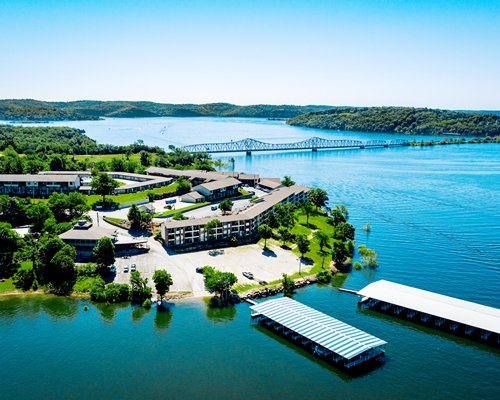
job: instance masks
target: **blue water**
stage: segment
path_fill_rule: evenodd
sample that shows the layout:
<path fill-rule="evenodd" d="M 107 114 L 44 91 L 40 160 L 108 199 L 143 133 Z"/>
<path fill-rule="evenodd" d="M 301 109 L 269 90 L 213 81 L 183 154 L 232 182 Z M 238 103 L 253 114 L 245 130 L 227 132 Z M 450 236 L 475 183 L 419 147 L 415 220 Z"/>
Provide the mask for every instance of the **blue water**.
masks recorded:
<path fill-rule="evenodd" d="M 0 340 L 1 346 L 0 393 L 2 398 L 226 398 L 246 398 L 451 399 L 459 398 L 500 399 L 498 380 L 500 368 L 500 351 L 481 345 L 358 309 L 355 297 L 328 287 L 309 287 L 298 292 L 296 299 L 388 341 L 387 360 L 384 366 L 364 376 L 352 379 L 250 323 L 248 306 L 244 304 L 224 311 L 210 309 L 200 300 L 176 303 L 169 313 L 163 315 L 125 307 L 90 307 L 89 312 L 83 312 L 83 301 L 39 296 L 0 299 Z M 382 278 L 497 307 L 500 290 L 500 148 L 494 144 L 432 147 L 255 154 L 250 157 L 234 154 L 235 169 L 270 176 L 290 175 L 299 183 L 326 188 L 330 197 L 330 204 L 345 203 L 350 211 L 350 220 L 357 229 L 357 244 L 366 243 L 378 252 L 380 267 L 375 271 L 354 271 L 344 283 L 345 287 L 356 289 Z M 207 118 L 185 119 L 163 118 L 159 119 L 122 119 L 65 123 L 86 130 L 89 136 L 101 142 L 124 144 L 140 139 L 151 145 L 186 144 L 240 139 L 246 137 L 275 142 L 302 140 L 313 136 L 387 139 L 394 135 L 332 132 L 289 127 L 279 121 Z M 373 229 L 368 237 L 359 228 L 369 222 Z"/>

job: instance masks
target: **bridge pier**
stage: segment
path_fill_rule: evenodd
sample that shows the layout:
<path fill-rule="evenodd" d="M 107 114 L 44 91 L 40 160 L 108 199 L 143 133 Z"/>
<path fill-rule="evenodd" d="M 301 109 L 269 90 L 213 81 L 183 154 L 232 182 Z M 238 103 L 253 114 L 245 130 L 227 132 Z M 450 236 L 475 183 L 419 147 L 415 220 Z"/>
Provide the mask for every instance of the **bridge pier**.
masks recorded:
<path fill-rule="evenodd" d="M 251 156 L 252 152 L 251 154 L 251 151 L 246 151 L 246 156 Z"/>
<path fill-rule="evenodd" d="M 317 152 L 318 150 L 318 149 L 313 147 L 312 150 L 312 152 Z"/>

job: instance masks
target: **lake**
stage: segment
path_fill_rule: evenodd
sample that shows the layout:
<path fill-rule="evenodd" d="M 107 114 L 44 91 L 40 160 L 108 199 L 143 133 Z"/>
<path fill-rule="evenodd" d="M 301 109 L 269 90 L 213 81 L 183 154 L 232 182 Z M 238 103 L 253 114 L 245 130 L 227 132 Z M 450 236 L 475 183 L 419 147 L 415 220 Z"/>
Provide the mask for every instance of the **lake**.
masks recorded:
<path fill-rule="evenodd" d="M 351 378 L 251 323 L 248 305 L 244 304 L 225 310 L 209 309 L 201 299 L 175 303 L 168 313 L 149 312 L 127 306 L 105 307 L 92 305 L 85 301 L 43 296 L 0 299 L 0 341 L 2 345 L 0 387 L 3 398 L 128 398 L 147 397 L 190 398 L 294 398 L 405 399 L 500 398 L 498 382 L 500 351 L 448 335 L 359 309 L 356 296 L 338 292 L 335 288 L 315 286 L 301 289 L 295 299 L 388 341 L 386 364 L 362 377 Z M 386 279 L 496 307 L 500 290 L 500 152 L 497 144 L 473 144 L 364 150 L 342 150 L 311 152 L 255 153 L 250 157 L 240 154 L 221 156 L 223 160 L 234 157 L 234 169 L 274 177 L 289 175 L 298 183 L 325 188 L 330 195 L 330 206 L 339 203 L 347 204 L 351 221 L 357 230 L 357 244 L 366 243 L 377 251 L 380 267 L 375 271 L 354 271 L 342 285 L 356 290 L 377 279 Z M 403 135 L 333 132 L 287 126 L 283 122 L 235 118 L 150 118 L 54 123 L 83 129 L 100 143 L 127 144 L 139 139 L 150 145 L 167 146 L 251 138 L 272 142 L 298 141 L 312 137 L 370 139 L 409 138 Z M 368 236 L 359 228 L 370 222 L 372 229 Z M 84 304 L 89 304 L 89 311 L 83 311 Z"/>

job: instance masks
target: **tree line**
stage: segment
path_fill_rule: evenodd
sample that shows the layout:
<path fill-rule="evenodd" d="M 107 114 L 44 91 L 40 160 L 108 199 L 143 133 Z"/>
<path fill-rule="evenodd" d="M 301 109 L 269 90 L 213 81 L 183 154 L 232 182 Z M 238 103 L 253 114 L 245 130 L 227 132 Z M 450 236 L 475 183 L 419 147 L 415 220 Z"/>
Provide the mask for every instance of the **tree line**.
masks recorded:
<path fill-rule="evenodd" d="M 309 113 L 295 117 L 287 121 L 288 124 L 313 128 L 328 129 L 344 131 L 379 132 L 425 135 L 437 135 L 450 133 L 468 136 L 495 136 L 500 135 L 500 116 L 493 114 L 486 114 L 423 108 L 397 107 L 338 107 L 327 110 Z"/>

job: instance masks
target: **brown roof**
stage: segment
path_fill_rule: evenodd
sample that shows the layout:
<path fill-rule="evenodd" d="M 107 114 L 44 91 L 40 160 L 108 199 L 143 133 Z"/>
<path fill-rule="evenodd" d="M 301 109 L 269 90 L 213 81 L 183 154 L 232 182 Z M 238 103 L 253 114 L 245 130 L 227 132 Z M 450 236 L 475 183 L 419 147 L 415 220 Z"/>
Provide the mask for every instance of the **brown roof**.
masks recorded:
<path fill-rule="evenodd" d="M 258 184 L 261 186 L 263 186 L 270 189 L 276 189 L 282 186 L 280 180 L 279 182 L 279 178 L 276 182 L 276 180 L 272 178 L 261 178 Z"/>
<path fill-rule="evenodd" d="M 234 178 L 230 177 L 225 177 L 225 179 L 224 179 L 213 181 L 203 183 L 193 188 L 195 192 L 197 188 L 202 187 L 206 189 L 207 190 L 211 191 L 219 189 L 236 185 L 240 185 L 241 183 L 240 181 Z"/>
<path fill-rule="evenodd" d="M 204 198 L 204 196 L 197 192 L 193 191 L 188 193 L 187 193 L 181 196 L 181 197 L 186 196 L 192 197 L 194 199 L 199 199 Z"/>

